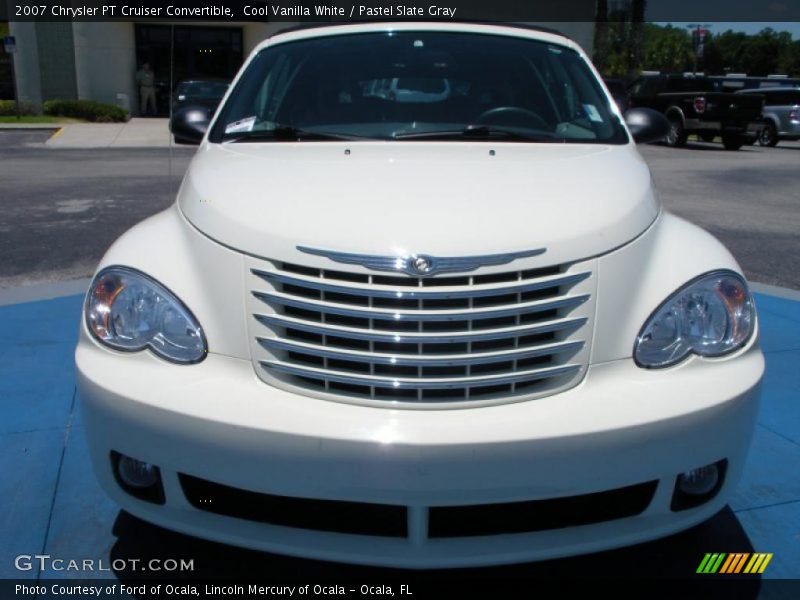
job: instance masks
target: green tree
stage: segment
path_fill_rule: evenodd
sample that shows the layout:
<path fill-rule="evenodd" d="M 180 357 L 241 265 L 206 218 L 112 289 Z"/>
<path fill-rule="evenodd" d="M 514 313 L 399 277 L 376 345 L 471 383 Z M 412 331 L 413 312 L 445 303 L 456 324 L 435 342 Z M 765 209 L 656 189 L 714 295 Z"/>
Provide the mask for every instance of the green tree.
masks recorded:
<path fill-rule="evenodd" d="M 605 70 L 608 51 L 608 5 L 607 0 L 598 0 L 595 21 L 594 51 L 593 53 L 595 66 L 602 72 Z"/>
<path fill-rule="evenodd" d="M 627 75 L 632 78 L 640 71 L 643 57 L 644 25 L 644 16 L 647 4 L 646 0 L 632 0 L 631 7 L 631 19 L 632 23 L 631 30 L 631 61 Z"/>
<path fill-rule="evenodd" d="M 791 76 L 800 76 L 800 40 L 787 43 L 781 52 L 778 63 L 778 72 L 787 74 Z"/>
<path fill-rule="evenodd" d="M 606 72 L 607 76 L 618 78 L 621 77 L 626 77 L 631 70 L 632 58 L 630 50 L 631 34 L 631 24 L 626 21 L 614 21 L 609 23 L 608 34 L 608 51 L 606 61 Z"/>
<path fill-rule="evenodd" d="M 744 73 L 754 76 L 764 76 L 774 73 L 794 73 L 798 71 L 798 42 L 793 42 L 789 32 L 776 32 L 769 27 L 754 35 L 748 35 L 742 32 L 726 31 L 720 34 L 710 36 L 706 43 L 704 61 L 705 71 L 714 74 L 722 74 L 728 72 Z"/>
<path fill-rule="evenodd" d="M 748 36 L 741 54 L 742 65 L 749 75 L 764 76 L 778 71 L 778 64 L 783 48 L 791 43 L 791 36 L 787 33 L 778 33 L 770 28 L 766 28 L 754 36 Z"/>
<path fill-rule="evenodd" d="M 705 46 L 704 66 L 709 73 L 720 74 L 727 72 L 747 72 L 742 56 L 749 37 L 745 33 L 728 30 L 720 34 L 708 36 Z"/>
<path fill-rule="evenodd" d="M 694 61 L 694 52 L 691 35 L 688 31 L 668 25 L 643 24 L 639 30 L 630 5 L 605 16 L 606 4 L 598 5 L 598 20 L 603 19 L 595 39 L 595 61 L 602 73 L 609 77 L 631 77 L 643 69 L 670 72 L 691 71 Z M 777 31 L 767 28 L 754 35 L 729 30 L 718 34 L 708 34 L 705 39 L 703 55 L 699 62 L 699 69 L 709 74 L 740 73 L 756 76 L 764 76 L 775 73 L 800 76 L 800 40 L 793 41 L 790 33 Z M 641 52 L 637 52 L 637 36 L 641 37 Z"/>
<path fill-rule="evenodd" d="M 668 71 L 686 71 L 692 67 L 694 58 L 691 37 L 688 32 L 670 25 L 663 27 L 652 24 L 646 24 L 644 32 L 644 52 L 643 67 L 650 70 Z"/>
<path fill-rule="evenodd" d="M 600 71 L 608 77 L 628 77 L 635 74 L 640 70 L 642 57 L 643 21 L 646 0 L 630 0 L 614 3 L 615 9 L 608 13 L 608 1 L 598 0 L 596 17 L 594 62 Z"/>

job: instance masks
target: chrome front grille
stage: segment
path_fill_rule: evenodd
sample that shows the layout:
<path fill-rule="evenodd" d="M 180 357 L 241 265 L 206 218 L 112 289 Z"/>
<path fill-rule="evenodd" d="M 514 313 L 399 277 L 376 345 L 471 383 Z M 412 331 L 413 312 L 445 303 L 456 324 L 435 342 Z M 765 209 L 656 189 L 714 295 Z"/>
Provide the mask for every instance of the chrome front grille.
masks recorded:
<path fill-rule="evenodd" d="M 595 280 L 590 263 L 453 276 L 415 277 L 366 271 L 346 271 L 251 259 L 248 265 L 253 356 L 260 377 L 273 385 L 325 398 L 385 405 L 387 401 L 419 407 L 512 401 L 553 393 L 575 385 L 582 378 L 588 359 L 594 301 Z"/>

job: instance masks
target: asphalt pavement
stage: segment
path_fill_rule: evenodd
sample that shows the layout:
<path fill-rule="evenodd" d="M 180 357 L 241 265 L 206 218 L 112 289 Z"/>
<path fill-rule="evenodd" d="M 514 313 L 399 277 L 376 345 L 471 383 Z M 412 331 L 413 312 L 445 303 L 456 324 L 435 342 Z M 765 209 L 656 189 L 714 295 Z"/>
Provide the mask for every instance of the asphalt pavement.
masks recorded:
<path fill-rule="evenodd" d="M 690 142 L 685 149 L 675 149 L 660 145 L 644 145 L 640 151 L 649 164 L 666 209 L 699 225 L 719 238 L 736 257 L 750 280 L 766 284 L 800 289 L 800 142 L 782 142 L 776 147 L 745 146 L 738 152 L 725 151 L 720 144 Z"/>
<path fill-rule="evenodd" d="M 170 205 L 194 149 L 183 145 L 171 148 L 59 148 L 45 143 L 52 131 L 0 131 L 0 288 L 89 277 L 108 246 L 130 226 Z M 650 165 L 666 208 L 700 225 L 721 239 L 735 255 L 751 280 L 800 290 L 800 178 L 800 143 L 783 143 L 776 148 L 746 147 L 738 152 L 725 152 L 719 144 L 690 143 L 686 149 L 676 149 L 655 145 L 641 147 L 641 152 Z"/>
<path fill-rule="evenodd" d="M 52 149 L 43 145 L 53 131 L 18 131 L 0 130 L 0 276 L 0 287 L 10 287 L 35 283 L 71 280 L 90 276 L 104 253 L 114 240 L 134 224 L 170 205 L 194 151 L 193 147 L 105 149 Z"/>

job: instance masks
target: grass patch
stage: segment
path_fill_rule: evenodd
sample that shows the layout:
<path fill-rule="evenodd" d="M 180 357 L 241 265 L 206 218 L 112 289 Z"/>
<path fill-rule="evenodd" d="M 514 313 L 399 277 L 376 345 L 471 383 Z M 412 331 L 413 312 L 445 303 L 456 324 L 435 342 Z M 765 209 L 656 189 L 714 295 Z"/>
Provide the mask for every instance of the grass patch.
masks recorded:
<path fill-rule="evenodd" d="M 64 124 L 85 122 L 84 120 L 72 118 L 64 117 L 41 115 L 35 116 L 22 116 L 18 118 L 15 116 L 0 116 L 0 123 L 9 124 Z"/>

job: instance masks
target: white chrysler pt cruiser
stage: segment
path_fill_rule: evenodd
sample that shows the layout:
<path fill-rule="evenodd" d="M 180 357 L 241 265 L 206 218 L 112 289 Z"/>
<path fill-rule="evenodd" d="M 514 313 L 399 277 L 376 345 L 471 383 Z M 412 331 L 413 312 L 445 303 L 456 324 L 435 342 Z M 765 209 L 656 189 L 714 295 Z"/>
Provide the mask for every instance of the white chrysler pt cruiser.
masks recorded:
<path fill-rule="evenodd" d="M 741 475 L 756 416 L 763 365 L 753 301 L 739 265 L 723 246 L 703 230 L 663 211 L 636 142 L 653 141 L 667 132 L 662 118 L 643 109 L 621 114 L 582 49 L 558 33 L 513 26 L 471 24 L 369 23 L 299 29 L 275 35 L 254 49 L 213 118 L 201 109 L 183 109 L 171 122 L 176 139 L 200 143 L 172 208 L 145 220 L 122 236 L 103 258 L 86 299 L 76 357 L 79 391 L 94 469 L 104 489 L 126 511 L 164 527 L 230 544 L 319 559 L 420 568 L 495 564 L 585 553 L 663 537 L 706 520 L 725 506 Z"/>

